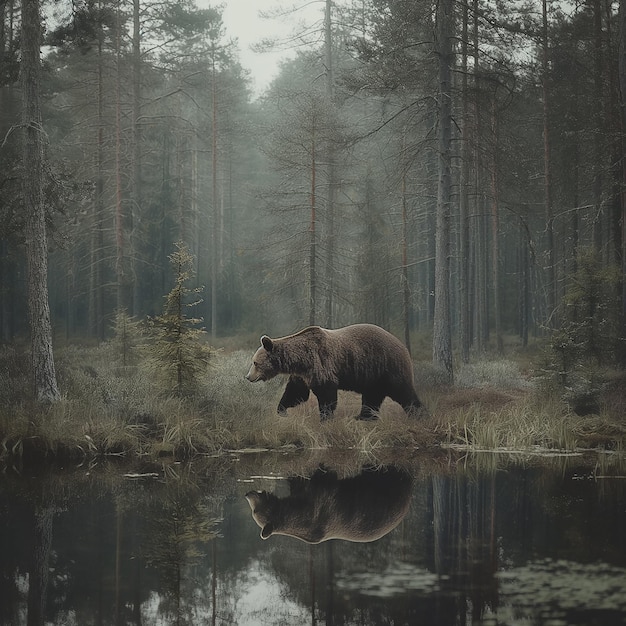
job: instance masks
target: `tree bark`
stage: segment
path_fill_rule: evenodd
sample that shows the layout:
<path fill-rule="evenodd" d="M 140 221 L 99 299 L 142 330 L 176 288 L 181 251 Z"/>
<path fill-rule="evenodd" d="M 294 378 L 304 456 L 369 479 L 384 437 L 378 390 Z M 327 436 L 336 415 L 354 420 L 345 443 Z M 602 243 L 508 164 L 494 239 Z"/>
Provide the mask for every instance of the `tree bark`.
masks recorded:
<path fill-rule="evenodd" d="M 117 25 L 116 44 L 116 85 L 115 90 L 116 94 L 115 115 L 115 166 L 116 170 L 115 181 L 116 192 L 115 197 L 115 222 L 116 256 L 117 304 L 117 309 L 131 311 L 132 277 L 128 267 L 130 255 L 126 249 L 128 225 L 124 205 L 124 194 L 122 176 L 122 66 L 121 34 L 122 22 L 120 0 L 118 0 L 116 12 Z"/>
<path fill-rule="evenodd" d="M 23 182 L 24 208 L 26 212 L 26 249 L 28 269 L 28 301 L 35 397 L 41 402 L 54 402 L 61 399 L 57 385 L 53 353 L 47 279 L 48 257 L 43 186 L 44 158 L 44 136 L 40 106 L 40 55 L 41 23 L 39 0 L 22 0 L 22 50 L 21 69 L 23 145 Z"/>
<path fill-rule="evenodd" d="M 326 277 L 327 288 L 326 309 L 326 324 L 329 329 L 333 327 L 335 276 L 335 234 L 336 174 L 336 151 L 332 135 L 328 140 L 326 149 L 328 163 L 327 168 L 328 172 L 327 191 L 327 203 L 326 212 L 328 225 L 326 239 L 327 250 Z M 325 5 L 324 31 L 325 35 L 325 89 L 327 102 L 330 110 L 334 112 L 334 85 L 333 64 L 332 43 L 331 0 L 326 0 Z"/>
<path fill-rule="evenodd" d="M 218 147 L 217 136 L 217 90 L 216 51 L 213 47 L 212 56 L 212 87 L 211 91 L 212 97 L 212 200 L 213 218 L 212 235 L 211 239 L 212 243 L 211 268 L 211 337 L 214 342 L 217 336 L 218 318 L 218 305 L 217 301 L 218 295 L 218 270 L 219 254 L 218 252 L 220 223 L 219 216 L 217 180 L 218 155 L 217 153 Z"/>
<path fill-rule="evenodd" d="M 622 133 L 622 140 L 621 159 L 622 181 L 620 198 L 621 202 L 621 226 L 622 230 L 621 237 L 621 296 L 622 300 L 621 313 L 621 337 L 620 362 L 626 367 L 626 349 L 625 345 L 626 333 L 626 151 L 624 147 L 624 131 L 626 127 L 626 0 L 620 0 L 619 11 L 619 76 L 620 98 L 620 113 Z"/>
<path fill-rule="evenodd" d="M 315 129 L 315 123 L 314 121 L 311 148 L 311 177 L 310 200 L 309 257 L 309 324 L 314 326 L 316 317 L 316 294 L 317 278 L 316 271 L 317 219 L 316 194 L 316 152 Z"/>
<path fill-rule="evenodd" d="M 604 66 L 602 40 L 602 11 L 601 0 L 591 0 L 591 7 L 593 14 L 593 60 L 594 72 L 593 76 L 594 88 L 594 95 L 597 100 L 594 109 L 595 113 L 592 146 L 594 157 L 593 188 L 593 243 L 598 252 L 602 251 L 604 237 L 603 232 L 603 203 L 602 199 L 603 181 L 603 171 L 606 166 L 605 149 L 602 139 L 603 133 L 602 129 L 605 118 L 603 87 L 603 70 Z"/>
<path fill-rule="evenodd" d="M 104 83 L 103 68 L 104 64 L 103 45 L 104 33 L 101 27 L 98 32 L 97 62 L 97 125 L 96 167 L 95 196 L 93 206 L 93 221 L 91 233 L 90 301 L 89 310 L 89 326 L 91 334 L 100 341 L 104 341 L 105 332 L 104 313 L 103 261 L 104 239 L 104 131 Z"/>
<path fill-rule="evenodd" d="M 549 54 L 548 27 L 547 0 L 542 0 L 542 79 L 543 113 L 544 163 L 544 181 L 547 261 L 547 302 L 548 326 L 554 327 L 556 321 L 555 317 L 556 301 L 556 258 L 554 234 L 554 222 L 552 198 L 550 127 L 550 108 L 548 80 Z"/>
<path fill-rule="evenodd" d="M 130 269 L 132 284 L 132 298 L 129 298 L 129 315 L 135 315 L 139 308 L 139 286 L 136 277 L 137 272 L 135 266 L 136 250 L 134 250 L 135 236 L 135 227 L 139 225 L 139 220 L 135 220 L 135 215 L 141 215 L 142 195 L 142 185 L 141 176 L 142 170 L 141 147 L 141 128 L 140 124 L 141 104 L 141 34 L 140 14 L 141 10 L 140 0 L 133 0 L 133 32 L 132 47 L 133 51 L 132 100 L 133 113 L 132 118 L 132 157 L 133 161 L 132 168 L 133 173 L 132 180 L 132 200 L 129 211 L 129 221 Z"/>
<path fill-rule="evenodd" d="M 402 220 L 402 235 L 401 239 L 402 267 L 401 272 L 402 296 L 402 312 L 404 332 L 404 339 L 407 349 L 411 355 L 410 318 L 410 289 L 408 273 L 408 221 L 406 173 L 403 167 L 401 186 Z M 406 132 L 404 129 L 403 134 L 403 145 Z"/>
<path fill-rule="evenodd" d="M 493 287 L 494 321 L 498 354 L 503 354 L 504 350 L 502 333 L 501 312 L 500 277 L 500 264 L 499 233 L 500 229 L 499 222 L 499 201 L 498 178 L 498 156 L 499 140 L 498 142 L 497 95 L 496 90 L 494 89 L 492 105 L 492 128 L 493 148 L 492 152 L 493 156 L 491 166 L 491 214 L 492 236 L 492 273 Z"/>
<path fill-rule="evenodd" d="M 469 112 L 468 61 L 469 14 L 467 2 L 463 6 L 462 37 L 461 41 L 462 51 L 462 66 L 461 70 L 462 94 L 461 167 L 460 174 L 459 225 L 459 337 L 461 361 L 469 364 L 470 341 L 469 286 L 469 222 L 468 218 L 470 166 L 470 141 L 471 129 Z"/>
<path fill-rule="evenodd" d="M 439 119 L 438 142 L 438 189 L 436 215 L 435 254 L 435 303 L 433 337 L 433 363 L 451 380 L 453 376 L 449 285 L 450 281 L 450 223 L 451 201 L 451 145 L 452 111 L 451 67 L 453 60 L 453 54 L 451 41 L 453 26 L 453 0 L 439 0 L 436 19 L 436 48 L 439 66 Z"/>

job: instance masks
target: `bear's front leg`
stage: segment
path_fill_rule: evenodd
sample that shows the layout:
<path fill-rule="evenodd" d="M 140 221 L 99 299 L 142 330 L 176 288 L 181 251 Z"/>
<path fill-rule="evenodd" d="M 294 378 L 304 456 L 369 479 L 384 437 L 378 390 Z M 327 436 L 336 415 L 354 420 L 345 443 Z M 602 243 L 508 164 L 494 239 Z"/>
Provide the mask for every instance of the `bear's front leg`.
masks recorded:
<path fill-rule="evenodd" d="M 295 376 L 290 376 L 284 392 L 277 409 L 278 414 L 285 415 L 288 408 L 294 407 L 308 400 L 310 394 L 310 390 L 304 380 Z"/>
<path fill-rule="evenodd" d="M 318 400 L 321 422 L 332 418 L 337 406 L 338 390 L 337 386 L 326 385 L 321 387 L 312 388 L 313 393 L 317 398 Z"/>

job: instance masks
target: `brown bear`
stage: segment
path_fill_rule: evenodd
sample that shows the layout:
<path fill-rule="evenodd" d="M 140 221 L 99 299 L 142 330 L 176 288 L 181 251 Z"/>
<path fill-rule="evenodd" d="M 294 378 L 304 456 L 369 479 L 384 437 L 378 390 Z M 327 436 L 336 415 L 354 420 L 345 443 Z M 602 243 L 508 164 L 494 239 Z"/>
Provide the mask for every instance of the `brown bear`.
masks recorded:
<path fill-rule="evenodd" d="M 421 405 L 414 386 L 412 361 L 407 349 L 396 337 L 380 327 L 370 324 L 357 324 L 334 330 L 329 330 L 314 326 L 308 327 L 292 335 L 281 338 L 273 339 L 265 335 L 261 337 L 261 346 L 253 356 L 253 362 L 246 377 L 250 382 L 267 381 L 279 374 L 289 374 L 289 379 L 277 409 L 279 414 L 285 414 L 287 409 L 306 401 L 311 390 L 318 400 L 321 420 L 331 418 L 337 406 L 338 389 L 347 390 L 362 394 L 362 407 L 357 419 L 374 420 L 384 399 L 388 397 L 400 404 L 409 415 L 416 412 Z"/>
<path fill-rule="evenodd" d="M 335 473 L 319 469 L 310 478 L 296 477 L 289 479 L 290 495 L 282 498 L 265 491 L 251 491 L 245 495 L 252 512 L 253 519 L 261 529 L 261 538 L 266 539 L 273 535 L 287 535 L 315 545 L 334 538 L 354 542 L 370 542 L 381 538 L 395 528 L 407 514 L 412 494 L 412 480 L 409 474 L 400 469 L 391 466 L 375 470 L 366 468 L 357 476 L 339 480 Z"/>

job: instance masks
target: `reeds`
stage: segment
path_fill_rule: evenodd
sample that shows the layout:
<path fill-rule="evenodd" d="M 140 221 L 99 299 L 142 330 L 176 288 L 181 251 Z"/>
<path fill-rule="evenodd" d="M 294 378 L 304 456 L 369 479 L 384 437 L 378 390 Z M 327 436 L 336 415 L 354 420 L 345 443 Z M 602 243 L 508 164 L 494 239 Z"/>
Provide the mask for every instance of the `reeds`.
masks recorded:
<path fill-rule="evenodd" d="M 569 414 L 558 402 L 539 402 L 531 396 L 521 398 L 497 409 L 487 409 L 476 403 L 450 414 L 447 421 L 448 435 L 449 442 L 475 450 L 503 451 L 552 449 L 563 450 L 575 450 L 579 444 L 576 427 L 576 417 Z"/>

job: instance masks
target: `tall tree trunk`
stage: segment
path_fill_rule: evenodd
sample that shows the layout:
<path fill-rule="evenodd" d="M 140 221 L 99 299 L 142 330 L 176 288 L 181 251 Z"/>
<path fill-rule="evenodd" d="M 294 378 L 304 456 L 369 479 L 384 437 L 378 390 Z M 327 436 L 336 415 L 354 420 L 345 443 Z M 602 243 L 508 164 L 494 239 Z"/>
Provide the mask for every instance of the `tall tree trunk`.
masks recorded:
<path fill-rule="evenodd" d="M 191 183 L 189 224 L 183 224 L 182 233 L 182 239 L 188 246 L 192 254 L 196 260 L 196 280 L 198 280 L 199 239 L 199 221 L 198 217 L 199 213 L 198 202 L 199 189 L 198 170 L 198 150 L 194 143 L 191 153 Z"/>
<path fill-rule="evenodd" d="M 489 339 L 488 293 L 488 231 L 486 217 L 488 209 L 485 191 L 477 195 L 474 218 L 474 264 L 475 270 L 474 307 L 474 331 L 476 342 L 476 348 L 479 353 L 483 352 Z M 476 167 L 476 190 L 481 189 L 484 181 L 485 171 L 484 165 L 478 155 Z"/>
<path fill-rule="evenodd" d="M 316 315 L 316 296 L 317 278 L 316 274 L 317 218 L 316 195 L 316 155 L 315 124 L 313 130 L 311 148 L 311 178 L 310 201 L 309 255 L 309 324 L 314 326 Z"/>
<path fill-rule="evenodd" d="M 116 171 L 115 182 L 115 224 L 116 258 L 117 304 L 117 310 L 128 310 L 128 304 L 126 300 L 126 285 L 127 281 L 124 243 L 125 233 L 124 216 L 123 212 L 121 146 L 122 134 L 121 121 L 121 17 L 120 0 L 118 0 L 116 14 L 117 23 L 116 46 L 116 82 L 115 95 L 116 99 L 115 108 L 115 167 Z"/>
<path fill-rule="evenodd" d="M 518 291 L 519 333 L 523 347 L 527 347 L 528 343 L 528 337 L 530 310 L 530 269 L 529 248 L 528 233 L 525 224 L 521 224 L 518 251 Z"/>
<path fill-rule="evenodd" d="M 593 141 L 592 146 L 594 158 L 593 185 L 593 241 L 595 249 L 599 252 L 602 250 L 604 237 L 603 228 L 604 221 L 602 217 L 603 213 L 602 191 L 603 185 L 603 172 L 606 165 L 605 152 L 602 139 L 603 134 L 602 129 L 605 117 L 603 90 L 603 73 L 602 16 L 601 0 L 591 0 L 591 7 L 593 14 L 593 56 L 594 70 L 593 74 L 594 88 L 594 97 L 597 98 L 594 108 L 595 115 L 593 121 L 595 125 L 593 129 Z"/>
<path fill-rule="evenodd" d="M 621 237 L 621 295 L 622 299 L 621 314 L 621 325 L 620 360 L 623 366 L 626 366 L 626 152 L 624 140 L 624 132 L 626 132 L 626 0 L 620 0 L 619 11 L 619 76 L 620 98 L 620 116 L 622 135 L 621 163 L 622 169 L 622 181 L 620 198 L 621 202 L 621 226 L 622 230 Z"/>
<path fill-rule="evenodd" d="M 401 239 L 402 257 L 401 275 L 402 291 L 402 312 L 404 332 L 404 339 L 407 349 L 411 355 L 410 318 L 410 289 L 408 273 L 408 222 L 407 199 L 406 170 L 403 166 L 402 181 L 401 180 L 402 225 L 402 235 Z M 406 134 L 403 130 L 403 143 Z"/>
<path fill-rule="evenodd" d="M 61 399 L 57 385 L 52 345 L 52 334 L 47 283 L 48 255 L 43 187 L 44 147 L 44 134 L 40 106 L 40 57 L 41 23 L 39 0 L 22 0 L 21 69 L 23 145 L 23 182 L 24 208 L 26 212 L 26 229 L 25 233 L 28 270 L 28 301 L 35 397 L 41 402 L 54 402 Z"/>
<path fill-rule="evenodd" d="M 103 32 L 101 27 L 98 32 L 97 63 L 97 119 L 95 196 L 93 206 L 93 219 L 91 235 L 90 301 L 89 308 L 89 326 L 91 335 L 101 341 L 104 341 L 104 315 L 103 311 L 104 301 L 102 269 L 103 263 L 104 235 L 104 122 L 103 43 Z"/>
<path fill-rule="evenodd" d="M 500 282 L 499 218 L 499 204 L 498 181 L 498 131 L 497 108 L 497 95 L 494 89 L 491 115 L 492 119 L 493 157 L 491 165 L 491 213 L 492 235 L 492 271 L 493 289 L 494 319 L 497 347 L 498 354 L 503 354 L 503 340 L 502 336 Z"/>
<path fill-rule="evenodd" d="M 212 235 L 211 239 L 212 243 L 211 278 L 211 337 L 214 342 L 217 336 L 218 318 L 217 297 L 218 291 L 217 284 L 219 275 L 218 270 L 218 266 L 219 256 L 218 252 L 219 238 L 219 227 L 220 223 L 219 216 L 217 178 L 217 167 L 218 163 L 217 146 L 217 84 L 216 86 L 217 76 L 215 58 L 216 53 L 214 48 L 212 58 L 212 200 L 213 216 Z"/>
<path fill-rule="evenodd" d="M 481 111 L 479 96 L 483 88 L 480 78 L 481 74 L 479 52 L 479 24 L 480 14 L 478 0 L 473 0 L 473 26 L 472 30 L 473 44 L 473 76 L 474 80 L 473 123 L 472 131 L 474 139 L 473 154 L 473 160 L 474 198 L 472 220 L 472 246 L 470 251 L 472 259 L 472 286 L 471 295 L 473 319 L 471 320 L 477 353 L 482 353 L 489 336 L 488 302 L 487 285 L 487 250 L 486 203 L 484 189 L 486 185 L 484 181 L 486 168 L 483 155 L 486 151 L 484 147 L 479 144 L 480 138 L 483 137 Z"/>
<path fill-rule="evenodd" d="M 459 336 L 461 360 L 464 364 L 469 362 L 470 339 L 469 290 L 469 226 L 468 215 L 469 201 L 470 157 L 470 134 L 471 136 L 469 112 L 468 71 L 468 44 L 469 30 L 468 25 L 469 17 L 468 5 L 464 2 L 463 9 L 462 36 L 461 42 L 462 52 L 462 66 L 461 70 L 462 94 L 461 165 L 460 178 L 459 219 Z"/>
<path fill-rule="evenodd" d="M 336 148 L 332 134 L 327 142 L 327 166 L 328 170 L 327 177 L 327 200 L 326 213 L 327 217 L 326 242 L 327 247 L 326 270 L 327 295 L 326 300 L 326 325 L 331 329 L 333 325 L 335 278 L 335 223 L 336 169 Z M 328 105 L 333 112 L 335 107 L 332 43 L 331 0 L 326 0 L 324 25 L 325 39 L 325 85 L 326 97 Z"/>
<path fill-rule="evenodd" d="M 134 249 L 135 239 L 135 228 L 139 226 L 139 221 L 134 218 L 140 214 L 142 202 L 142 187 L 141 174 L 142 170 L 141 153 L 141 126 L 140 122 L 141 108 L 141 53 L 140 0 L 133 0 L 133 37 L 132 41 L 133 53 L 132 116 L 132 160 L 132 184 L 131 203 L 129 211 L 130 222 L 129 227 L 131 252 L 130 257 L 130 269 L 132 284 L 132 298 L 129 302 L 129 314 L 134 315 L 138 310 L 140 297 L 135 264 L 136 253 Z"/>
<path fill-rule="evenodd" d="M 623 164 L 624 149 L 623 134 L 624 130 L 619 95 L 616 101 L 613 97 L 607 107 L 610 111 L 609 121 L 612 137 L 610 145 L 612 180 L 612 188 L 609 219 L 608 220 L 608 242 L 606 263 L 610 265 L 614 264 L 621 265 L 623 242 L 622 243 L 623 226 L 622 193 L 624 193 Z M 620 94 L 620 79 L 616 72 L 619 64 L 610 63 L 608 71 L 608 94 Z M 613 40 L 612 30 L 613 16 L 612 1 L 608 0 L 605 3 L 606 19 L 606 31 L 607 47 Z M 609 52 L 609 57 L 611 54 L 612 48 Z"/>
<path fill-rule="evenodd" d="M 547 297 L 546 301 L 547 307 L 548 325 L 554 328 L 556 310 L 556 259 L 554 233 L 554 222 L 552 196 L 551 162 L 550 124 L 549 76 L 548 70 L 549 64 L 548 18 L 547 7 L 547 0 L 542 0 L 542 80 L 543 114 L 544 164 L 544 195 L 546 230 L 547 268 L 546 274 L 547 280 Z"/>
<path fill-rule="evenodd" d="M 433 340 L 433 360 L 436 367 L 443 371 L 451 381 L 453 372 L 452 355 L 449 282 L 450 284 L 450 224 L 451 202 L 451 151 L 452 105 L 451 70 L 453 55 L 451 40 L 453 33 L 453 0 L 438 0 L 436 22 L 436 47 L 438 55 L 439 73 L 438 187 L 436 217 L 435 250 L 435 302 Z"/>

